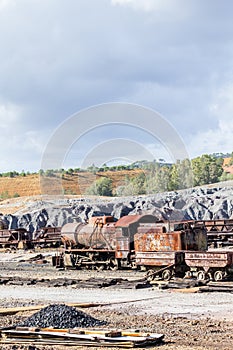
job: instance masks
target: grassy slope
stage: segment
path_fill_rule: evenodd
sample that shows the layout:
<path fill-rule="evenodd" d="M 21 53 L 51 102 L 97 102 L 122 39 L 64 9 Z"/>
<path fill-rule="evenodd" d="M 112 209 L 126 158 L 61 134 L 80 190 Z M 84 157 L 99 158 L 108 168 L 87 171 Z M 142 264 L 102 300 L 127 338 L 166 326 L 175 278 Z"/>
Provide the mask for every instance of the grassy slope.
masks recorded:
<path fill-rule="evenodd" d="M 120 185 L 124 184 L 125 178 L 126 176 L 133 177 L 139 174 L 143 170 L 138 170 L 133 170 L 100 172 L 95 175 L 91 173 L 87 172 L 83 172 L 72 175 L 65 175 L 62 181 L 62 185 L 65 193 L 70 194 L 85 194 L 86 189 L 97 179 L 101 177 L 108 177 L 112 179 L 114 188 Z M 24 177 L 20 177 L 10 178 L 4 177 L 0 178 L 0 194 L 6 194 L 6 191 L 11 198 L 16 194 L 20 196 L 28 196 L 39 195 L 41 194 L 40 181 L 39 175 L 28 175 Z M 52 185 L 54 178 L 48 178 L 48 183 Z"/>
<path fill-rule="evenodd" d="M 113 181 L 113 187 L 115 188 L 120 185 L 123 185 L 125 180 L 126 176 L 133 177 L 137 175 L 144 170 L 134 169 L 136 170 L 110 171 L 104 172 L 100 172 L 95 175 L 91 173 L 87 172 L 82 172 L 72 175 L 65 175 L 62 181 L 62 185 L 63 189 L 66 194 L 72 194 L 81 195 L 85 194 L 86 189 L 97 179 L 101 177 L 110 177 Z M 0 195 L 8 193 L 9 197 L 13 197 L 17 193 L 20 197 L 25 196 L 41 195 L 40 180 L 39 175 L 28 175 L 24 177 L 6 178 L 8 177 L 0 177 Z M 224 170 L 233 173 L 233 166 L 226 166 L 231 158 L 225 158 L 223 166 Z M 52 177 L 47 179 L 48 184 L 51 188 L 54 180 Z"/>

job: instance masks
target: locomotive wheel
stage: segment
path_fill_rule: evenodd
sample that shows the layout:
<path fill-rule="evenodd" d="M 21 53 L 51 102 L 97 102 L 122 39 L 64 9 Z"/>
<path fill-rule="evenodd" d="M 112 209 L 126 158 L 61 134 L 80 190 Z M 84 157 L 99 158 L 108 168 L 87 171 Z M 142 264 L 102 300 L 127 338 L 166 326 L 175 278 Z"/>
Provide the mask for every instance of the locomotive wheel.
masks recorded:
<path fill-rule="evenodd" d="M 114 258 L 110 258 L 109 265 L 109 269 L 113 271 L 114 271 L 118 270 L 119 264 L 118 265 L 118 260 Z"/>
<path fill-rule="evenodd" d="M 202 281 L 204 281 L 206 279 L 206 275 L 205 271 L 198 271 L 197 274 L 197 280 Z"/>
<path fill-rule="evenodd" d="M 187 271 L 185 274 L 185 278 L 188 278 L 189 279 L 193 277 L 193 275 L 191 271 Z"/>
<path fill-rule="evenodd" d="M 99 265 L 96 267 L 97 272 L 98 271 L 103 271 L 105 269 L 105 265 L 103 264 Z"/>
<path fill-rule="evenodd" d="M 167 269 L 163 271 L 162 274 L 162 279 L 166 281 L 170 280 L 172 276 L 172 274 L 171 270 Z"/>
<path fill-rule="evenodd" d="M 155 274 L 154 273 L 155 271 L 151 269 L 147 271 L 146 276 L 148 282 L 150 282 L 154 280 L 155 278 Z"/>
<path fill-rule="evenodd" d="M 215 270 L 214 276 L 214 280 L 217 281 L 222 281 L 224 277 L 224 272 L 220 270 L 216 271 Z"/>

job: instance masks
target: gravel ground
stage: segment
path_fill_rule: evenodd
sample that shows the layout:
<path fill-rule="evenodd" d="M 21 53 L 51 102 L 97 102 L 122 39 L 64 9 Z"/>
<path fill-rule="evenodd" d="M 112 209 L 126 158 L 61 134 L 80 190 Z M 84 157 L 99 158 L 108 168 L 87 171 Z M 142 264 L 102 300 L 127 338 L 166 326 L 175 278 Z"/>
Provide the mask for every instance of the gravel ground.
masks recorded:
<path fill-rule="evenodd" d="M 9 307 L 26 305 L 64 303 L 91 302 L 118 302 L 118 304 L 85 309 L 86 313 L 95 318 L 108 322 L 107 328 L 119 328 L 124 329 L 133 328 L 165 334 L 164 343 L 160 349 L 202 350 L 206 349 L 213 350 L 217 349 L 224 350 L 232 349 L 233 335 L 233 293 L 180 293 L 168 290 L 159 290 L 155 288 L 143 289 L 119 289 L 114 287 L 87 289 L 81 289 L 71 285 L 66 287 L 46 287 L 22 285 L 0 285 L 0 307 Z M 5 262 L 0 271 L 0 277 L 9 276 L 30 276 L 34 278 L 61 278 L 66 277 L 84 280 L 91 277 L 136 279 L 142 277 L 143 273 L 122 271 L 113 272 L 77 271 L 59 271 L 49 266 L 39 266 L 23 263 L 13 262 L 9 263 Z M 10 316 L 0 316 L 1 327 L 14 325 L 22 322 L 35 312 L 28 312 Z M 62 350 L 67 347 L 61 347 L 27 346 L 23 347 L 18 345 L 8 347 L 4 345 L 0 349 L 58 349 Z M 124 301 L 139 300 L 134 302 L 124 303 Z M 79 349 L 91 349 L 83 347 Z"/>

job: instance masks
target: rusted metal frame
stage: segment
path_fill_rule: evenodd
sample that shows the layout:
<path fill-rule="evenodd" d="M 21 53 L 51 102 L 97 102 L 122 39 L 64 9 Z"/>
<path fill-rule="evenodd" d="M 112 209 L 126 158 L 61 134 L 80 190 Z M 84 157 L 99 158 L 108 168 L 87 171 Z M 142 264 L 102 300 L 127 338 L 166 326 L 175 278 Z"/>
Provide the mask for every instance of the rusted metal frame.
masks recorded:
<path fill-rule="evenodd" d="M 67 254 L 71 253 L 86 252 L 100 252 L 111 253 L 115 253 L 115 250 L 101 249 L 95 249 L 91 248 L 87 249 L 79 249 L 73 248 L 75 249 L 65 250 L 66 255 Z"/>
<path fill-rule="evenodd" d="M 92 246 L 92 239 L 95 233 L 98 232 L 99 226 L 101 230 L 101 227 L 99 225 L 100 221 L 99 223 L 99 219 L 95 219 L 97 220 L 95 221 L 93 226 L 93 230 L 90 236 L 90 246 Z M 97 238 L 96 241 L 97 243 Z"/>
<path fill-rule="evenodd" d="M 95 222 L 94 223 L 94 228 L 92 234 L 91 232 L 90 241 L 90 246 L 92 246 L 92 239 L 95 233 L 96 233 L 96 246 L 97 244 L 97 232 L 101 237 L 102 235 L 102 237 L 108 248 L 108 249 L 112 249 L 112 247 L 111 245 L 102 232 L 102 229 L 104 225 L 104 223 L 102 219 L 103 218 L 97 218 Z"/>
<path fill-rule="evenodd" d="M 153 273 L 148 274 L 147 277 L 148 278 L 159 274 L 167 269 L 169 269 L 176 266 L 176 264 L 172 264 L 170 265 L 169 265 L 158 270 L 153 272 Z"/>

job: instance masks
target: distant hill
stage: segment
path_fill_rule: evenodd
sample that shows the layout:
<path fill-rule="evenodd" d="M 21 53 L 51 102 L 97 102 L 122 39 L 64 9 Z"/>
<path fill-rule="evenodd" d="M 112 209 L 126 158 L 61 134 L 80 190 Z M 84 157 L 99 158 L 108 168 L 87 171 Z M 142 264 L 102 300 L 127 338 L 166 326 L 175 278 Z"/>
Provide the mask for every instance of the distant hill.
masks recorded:
<path fill-rule="evenodd" d="M 64 190 L 64 194 L 70 194 L 77 195 L 84 194 L 89 186 L 96 180 L 102 177 L 107 177 L 112 179 L 114 189 L 118 186 L 123 185 L 126 177 L 134 177 L 138 175 L 144 171 L 140 169 L 135 169 L 133 170 L 125 170 L 111 171 L 99 172 L 95 174 L 88 172 L 80 172 L 72 174 L 64 174 L 62 180 L 62 185 Z M 32 196 L 41 194 L 40 181 L 40 177 L 37 173 L 32 175 L 21 176 L 11 177 L 0 177 L 0 194 L 3 199 L 10 197 Z M 52 183 L 53 178 L 47 178 L 50 179 Z"/>
<path fill-rule="evenodd" d="M 53 190 L 54 178 L 58 177 L 62 182 L 62 187 L 65 195 L 84 195 L 87 189 L 92 185 L 94 181 L 104 177 L 112 180 L 114 190 L 119 186 L 125 185 L 125 180 L 128 178 L 132 179 L 140 174 L 148 172 L 139 167 L 146 167 L 149 163 L 145 161 L 139 161 L 141 162 L 136 162 L 131 165 L 132 168 L 125 169 L 124 166 L 117 166 L 109 168 L 108 167 L 102 168 L 95 168 L 91 167 L 86 171 L 78 169 L 77 170 L 69 169 L 66 171 L 58 172 L 51 170 L 49 175 L 47 172 L 46 181 L 50 190 L 50 194 L 53 194 Z M 40 178 L 40 174 L 32 174 L 9 172 L 10 173 L 1 174 L 0 181 L 0 199 L 3 199 L 26 196 L 34 196 L 43 194 L 45 193 L 41 193 Z M 232 157 L 224 157 L 222 166 L 227 178 L 221 179 L 223 181 L 232 179 L 232 176 L 227 177 L 227 174 L 233 174 L 233 165 L 231 165 Z M 161 167 L 165 166 L 170 167 L 171 165 L 161 161 L 159 164 Z M 55 187 L 54 189 L 54 195 L 55 193 Z"/>

